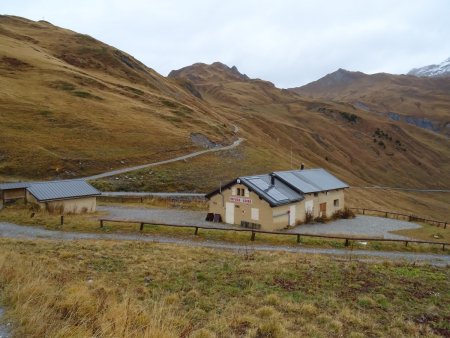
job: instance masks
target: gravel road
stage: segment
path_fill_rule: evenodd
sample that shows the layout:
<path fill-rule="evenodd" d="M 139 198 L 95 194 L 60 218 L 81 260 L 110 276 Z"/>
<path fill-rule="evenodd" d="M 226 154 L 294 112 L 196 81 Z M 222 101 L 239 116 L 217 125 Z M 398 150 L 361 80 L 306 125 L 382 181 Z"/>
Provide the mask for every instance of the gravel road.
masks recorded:
<path fill-rule="evenodd" d="M 426 254 L 417 253 L 395 252 L 360 250 L 317 248 L 305 248 L 300 245 L 288 246 L 284 246 L 262 245 L 254 243 L 249 243 L 248 245 L 206 240 L 194 237 L 185 239 L 162 236 L 143 234 L 108 234 L 69 232 L 47 230 L 39 227 L 27 226 L 22 226 L 10 223 L 0 222 L 0 237 L 7 238 L 29 239 L 31 240 L 40 239 L 63 240 L 98 240 L 141 241 L 148 242 L 167 243 L 193 247 L 200 247 L 227 250 L 242 251 L 247 252 L 248 250 L 261 251 L 271 251 L 301 253 L 314 254 L 320 254 L 364 260 L 370 259 L 397 260 L 412 262 L 418 262 L 430 264 L 438 266 L 446 266 L 450 265 L 450 255 Z"/>
<path fill-rule="evenodd" d="M 232 149 L 240 145 L 244 140 L 243 138 L 240 138 L 228 146 L 218 147 L 195 152 L 167 160 L 152 163 L 136 166 L 115 170 L 83 178 L 85 180 L 93 180 L 117 175 L 129 172 L 146 168 L 160 165 L 184 160 L 198 156 L 206 153 Z"/>
<path fill-rule="evenodd" d="M 1 322 L 3 318 L 2 319 L 4 312 L 3 308 L 0 307 L 0 338 L 6 338 L 10 337 L 10 334 L 9 323 L 3 323 Z"/>
<path fill-rule="evenodd" d="M 407 237 L 389 233 L 389 231 L 408 229 L 420 228 L 420 225 L 414 223 L 379 217 L 361 215 L 353 219 L 335 221 L 325 224 L 308 224 L 295 227 L 287 232 L 312 234 L 333 235 L 346 235 L 370 237 L 376 237 L 390 239 L 408 239 Z M 118 206 L 99 206 L 98 210 L 103 211 L 108 213 L 108 218 L 136 220 L 165 224 L 186 225 L 201 225 L 214 227 L 233 228 L 233 226 L 222 224 L 205 222 L 206 212 L 168 209 L 134 208 Z"/>

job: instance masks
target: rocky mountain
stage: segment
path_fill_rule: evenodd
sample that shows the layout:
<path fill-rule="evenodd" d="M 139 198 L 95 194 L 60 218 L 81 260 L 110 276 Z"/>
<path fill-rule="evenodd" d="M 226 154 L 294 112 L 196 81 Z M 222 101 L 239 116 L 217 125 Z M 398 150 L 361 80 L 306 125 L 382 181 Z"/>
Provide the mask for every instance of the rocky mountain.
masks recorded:
<path fill-rule="evenodd" d="M 415 68 L 408 72 L 408 75 L 412 75 L 420 77 L 446 77 L 450 76 L 450 58 L 449 58 L 437 65 L 430 65 L 418 68 Z"/>
<path fill-rule="evenodd" d="M 450 119 L 448 107 L 450 107 L 450 77 L 418 77 L 410 75 L 397 75 L 381 73 L 371 75 L 340 69 L 318 80 L 297 88 L 291 88 L 290 90 L 304 97 L 349 103 L 358 108 L 388 117 L 392 120 L 400 121 L 433 131 L 450 137 Z"/>

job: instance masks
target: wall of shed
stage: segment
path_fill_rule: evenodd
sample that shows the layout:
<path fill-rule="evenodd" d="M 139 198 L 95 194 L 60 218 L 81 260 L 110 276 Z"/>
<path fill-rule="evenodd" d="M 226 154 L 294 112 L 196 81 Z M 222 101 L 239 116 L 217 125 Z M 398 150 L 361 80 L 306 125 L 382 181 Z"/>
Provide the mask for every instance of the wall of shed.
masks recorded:
<path fill-rule="evenodd" d="M 344 189 L 339 189 L 341 190 L 337 190 L 331 191 L 318 193 L 318 196 L 314 196 L 314 194 L 305 194 L 305 201 L 313 201 L 313 217 L 319 217 L 320 209 L 320 203 L 326 203 L 326 216 L 331 217 L 334 212 L 343 209 L 345 205 L 344 194 Z M 306 215 L 306 211 L 304 207 L 301 211 L 302 215 L 300 219 L 304 220 Z M 334 208 L 334 200 L 339 199 L 339 206 Z"/>
<path fill-rule="evenodd" d="M 24 188 L 20 188 L 18 189 L 12 189 L 4 190 L 0 192 L 0 195 L 4 201 L 18 199 L 25 198 L 26 196 L 26 189 Z"/>
<path fill-rule="evenodd" d="M 54 201 L 42 202 L 37 201 L 35 197 L 27 192 L 27 196 L 28 201 L 38 206 L 40 209 L 49 211 L 50 212 L 67 214 L 68 213 L 72 213 L 74 214 L 96 212 L 96 197 L 88 197 Z"/>

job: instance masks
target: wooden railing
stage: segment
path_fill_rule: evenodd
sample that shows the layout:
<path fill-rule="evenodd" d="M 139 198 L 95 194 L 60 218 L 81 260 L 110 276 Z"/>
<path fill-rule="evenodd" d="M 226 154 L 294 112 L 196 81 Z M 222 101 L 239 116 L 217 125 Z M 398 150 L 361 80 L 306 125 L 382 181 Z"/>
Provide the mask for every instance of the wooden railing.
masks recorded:
<path fill-rule="evenodd" d="M 450 245 L 450 243 L 442 242 L 435 242 L 418 240 L 402 239 L 393 239 L 377 238 L 363 237 L 341 236 L 334 236 L 313 234 L 295 233 L 276 231 L 268 231 L 252 229 L 238 228 L 220 228 L 197 225 L 186 225 L 164 224 L 159 223 L 157 224 L 150 222 L 138 220 L 129 220 L 109 219 L 103 218 L 99 220 L 100 222 L 100 228 L 104 227 L 105 222 L 109 222 L 139 224 L 139 230 L 143 231 L 145 225 L 151 225 L 175 227 L 188 228 L 194 228 L 194 235 L 198 235 L 199 229 L 210 230 L 245 232 L 251 233 L 250 241 L 254 241 L 257 234 L 284 235 L 282 236 L 296 236 L 297 243 L 300 243 L 302 237 L 310 237 L 341 240 L 345 240 L 344 245 L 348 247 L 351 241 L 378 242 L 389 242 L 404 243 L 406 247 L 410 243 L 440 245 L 444 251 L 446 246 Z"/>
<path fill-rule="evenodd" d="M 353 210 L 360 214 L 366 215 L 369 213 L 377 213 L 377 215 L 381 215 L 387 218 L 392 218 L 396 219 L 403 218 L 410 222 L 423 222 L 428 223 L 432 225 L 436 225 L 438 227 L 443 226 L 444 230 L 447 228 L 448 222 L 444 221 L 439 221 L 425 218 L 414 215 L 388 211 L 374 209 L 362 208 L 350 208 L 348 209 Z M 392 215 L 394 217 L 389 217 Z"/>

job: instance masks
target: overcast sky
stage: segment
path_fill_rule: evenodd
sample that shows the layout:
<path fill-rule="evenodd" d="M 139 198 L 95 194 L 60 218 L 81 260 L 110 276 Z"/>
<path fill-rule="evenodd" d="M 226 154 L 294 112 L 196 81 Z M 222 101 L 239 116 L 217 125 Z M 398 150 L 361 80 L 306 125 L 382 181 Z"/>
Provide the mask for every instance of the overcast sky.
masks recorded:
<path fill-rule="evenodd" d="M 89 35 L 127 52 L 163 75 L 167 75 L 172 69 L 178 69 L 196 62 L 210 63 L 220 61 L 230 66 L 236 65 L 240 71 L 251 77 L 268 80 L 283 88 L 298 86 L 315 80 L 339 68 L 373 73 L 378 72 L 405 73 L 412 68 L 440 62 L 450 57 L 450 1 L 446 0 L 376 0 L 372 1 L 352 0 L 329 1 L 321 0 L 171 0 L 79 0 L 73 1 L 49 0 L 1 0 L 0 13 L 22 16 L 34 20 L 46 20 L 56 25 Z"/>

